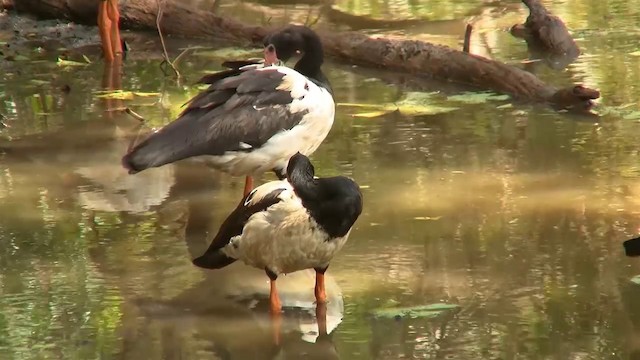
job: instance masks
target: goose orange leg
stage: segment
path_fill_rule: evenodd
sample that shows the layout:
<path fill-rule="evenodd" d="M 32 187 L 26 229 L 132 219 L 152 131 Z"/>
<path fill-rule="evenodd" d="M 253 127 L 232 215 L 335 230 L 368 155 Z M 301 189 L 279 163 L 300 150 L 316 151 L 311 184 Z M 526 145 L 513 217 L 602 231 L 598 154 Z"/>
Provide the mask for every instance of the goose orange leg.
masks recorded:
<path fill-rule="evenodd" d="M 327 335 L 327 304 L 325 303 L 317 303 L 316 306 L 316 316 L 318 327 L 318 332 L 319 336 L 326 335 Z"/>
<path fill-rule="evenodd" d="M 250 193 L 253 189 L 253 178 L 250 176 L 246 176 L 245 181 L 243 197 Z"/>
<path fill-rule="evenodd" d="M 110 63 L 114 61 L 116 57 L 122 55 L 122 47 L 120 37 L 119 27 L 120 15 L 118 7 L 118 0 L 100 0 L 98 12 L 98 21 L 97 19 L 105 61 Z"/>
<path fill-rule="evenodd" d="M 327 303 L 327 297 L 325 287 L 325 281 L 324 274 L 327 268 L 316 268 L 316 277 L 315 290 L 316 304 Z"/>
<path fill-rule="evenodd" d="M 106 62 L 113 62 L 114 58 L 114 54 L 112 49 L 111 34 L 110 30 L 111 26 L 111 21 L 108 15 L 108 5 L 107 0 L 100 0 L 99 4 L 97 24 L 98 26 L 101 39 L 103 54 Z"/>
<path fill-rule="evenodd" d="M 281 313 L 281 303 L 278 294 L 276 284 L 277 275 L 271 271 L 265 268 L 265 271 L 270 280 L 270 309 L 272 313 Z"/>
<path fill-rule="evenodd" d="M 122 48 L 122 44 L 120 36 L 119 26 L 120 20 L 120 14 L 119 9 L 118 0 L 107 0 L 108 4 L 108 16 L 111 21 L 111 47 L 115 56 L 121 56 L 123 52 Z"/>
<path fill-rule="evenodd" d="M 278 294 L 276 284 L 277 275 L 269 270 L 265 269 L 266 272 L 269 277 L 270 281 L 270 311 L 272 319 L 273 330 L 274 340 L 275 345 L 280 345 L 280 332 L 282 319 L 281 316 L 281 303 Z"/>

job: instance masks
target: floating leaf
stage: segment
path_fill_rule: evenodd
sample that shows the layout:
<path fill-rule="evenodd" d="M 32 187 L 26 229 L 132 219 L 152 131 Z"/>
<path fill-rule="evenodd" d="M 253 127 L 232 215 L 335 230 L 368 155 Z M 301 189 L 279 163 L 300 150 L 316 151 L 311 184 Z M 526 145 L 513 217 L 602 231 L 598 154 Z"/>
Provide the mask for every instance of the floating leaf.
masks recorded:
<path fill-rule="evenodd" d="M 153 92 L 133 92 L 134 95 L 140 97 L 153 97 L 161 95 L 159 94 L 161 93 Z"/>
<path fill-rule="evenodd" d="M 415 217 L 412 219 L 417 220 L 430 220 L 434 221 L 438 220 L 442 218 L 442 216 L 438 216 L 434 217 L 425 216 L 423 217 Z"/>
<path fill-rule="evenodd" d="M 490 92 L 465 92 L 458 95 L 454 95 L 447 97 L 447 100 L 460 102 L 468 104 L 477 104 L 484 103 L 490 100 L 501 101 L 510 99 L 508 95 L 500 95 Z"/>
<path fill-rule="evenodd" d="M 637 51 L 636 51 L 629 53 L 629 55 L 636 56 L 640 56 L 640 50 L 639 50 Z"/>
<path fill-rule="evenodd" d="M 130 100 L 134 98 L 134 96 L 133 92 L 127 91 L 111 91 L 113 92 L 109 92 L 101 94 L 96 95 L 96 97 L 106 99 L 128 100 Z"/>
<path fill-rule="evenodd" d="M 352 107 L 361 107 L 365 108 L 380 107 L 384 107 L 384 106 L 372 104 L 356 103 L 337 103 L 337 106 Z"/>
<path fill-rule="evenodd" d="M 432 115 L 450 112 L 459 109 L 454 107 L 448 107 L 432 105 L 407 105 L 399 104 L 397 109 L 401 114 L 409 116 Z"/>
<path fill-rule="evenodd" d="M 365 118 L 373 118 L 382 116 L 387 114 L 391 112 L 391 111 L 384 110 L 381 110 L 377 111 L 366 112 L 351 114 L 352 117 Z"/>
<path fill-rule="evenodd" d="M 633 111 L 623 115 L 622 118 L 625 120 L 635 120 L 640 119 L 640 111 Z"/>
<path fill-rule="evenodd" d="M 430 104 L 433 100 L 431 96 L 437 93 L 408 92 L 400 101 L 395 103 L 379 104 L 338 103 L 338 106 L 361 108 L 365 108 L 371 111 L 367 111 L 360 113 L 356 113 L 350 114 L 355 117 L 370 118 L 378 117 L 396 111 L 406 116 L 411 116 L 430 115 L 449 112 L 458 109 L 454 107 L 447 107 Z"/>
<path fill-rule="evenodd" d="M 455 304 L 437 303 L 434 304 L 409 307 L 391 308 L 376 309 L 372 313 L 375 318 L 386 319 L 411 318 L 434 318 L 448 311 L 459 308 L 459 305 Z"/>
<path fill-rule="evenodd" d="M 118 90 L 114 90 L 112 91 L 103 91 L 97 92 L 96 97 L 101 98 L 108 99 L 127 100 L 131 100 L 135 97 L 148 97 L 159 96 L 161 93 L 147 92 L 137 92 Z"/>
<path fill-rule="evenodd" d="M 431 92 L 427 93 L 423 92 L 409 92 L 405 94 L 403 98 L 394 105 L 401 114 L 409 116 L 430 115 L 449 112 L 458 109 L 454 107 L 448 107 L 433 105 L 434 101 L 433 97 L 438 93 L 436 92 Z"/>
<path fill-rule="evenodd" d="M 634 276 L 634 277 L 630 279 L 630 281 L 638 285 L 640 285 L 640 275 L 638 275 Z"/>
<path fill-rule="evenodd" d="M 21 55 L 18 54 L 18 55 L 13 56 L 13 61 L 29 61 L 30 59 L 28 57 Z"/>
<path fill-rule="evenodd" d="M 82 54 L 84 60 L 89 64 L 93 63 L 92 62 L 87 56 L 83 54 L 83 56 Z"/>
<path fill-rule="evenodd" d="M 46 85 L 50 83 L 47 81 L 36 79 L 31 79 L 30 82 L 31 83 L 35 85 Z"/>
<path fill-rule="evenodd" d="M 62 66 L 85 66 L 89 64 L 85 63 L 69 60 L 65 60 L 58 57 L 57 61 L 57 65 Z"/>

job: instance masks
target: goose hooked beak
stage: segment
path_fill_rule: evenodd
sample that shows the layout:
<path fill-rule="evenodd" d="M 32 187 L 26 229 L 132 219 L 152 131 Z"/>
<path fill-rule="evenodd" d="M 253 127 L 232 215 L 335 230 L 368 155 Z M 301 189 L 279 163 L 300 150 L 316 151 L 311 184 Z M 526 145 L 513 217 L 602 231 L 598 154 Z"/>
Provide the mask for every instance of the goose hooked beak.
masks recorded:
<path fill-rule="evenodd" d="M 272 44 L 268 44 L 264 49 L 264 55 L 265 65 L 268 66 L 276 64 L 276 65 L 280 63 L 280 60 L 278 59 L 275 46 Z"/>

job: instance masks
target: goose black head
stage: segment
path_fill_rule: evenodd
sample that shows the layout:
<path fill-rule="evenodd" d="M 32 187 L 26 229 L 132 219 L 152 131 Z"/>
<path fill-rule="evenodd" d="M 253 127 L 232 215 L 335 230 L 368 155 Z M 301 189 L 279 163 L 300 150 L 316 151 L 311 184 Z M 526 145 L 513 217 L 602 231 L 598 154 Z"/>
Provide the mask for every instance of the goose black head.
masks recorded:
<path fill-rule="evenodd" d="M 312 52 L 318 52 L 318 47 L 321 52 L 321 43 L 317 34 L 308 27 L 299 25 L 289 25 L 280 30 L 268 35 L 264 39 L 264 47 L 265 59 L 274 59 L 278 61 L 286 62 L 299 53 L 303 56 L 307 53 Z M 322 56 L 322 54 L 314 54 L 314 56 Z"/>
<path fill-rule="evenodd" d="M 301 180 L 313 180 L 315 173 L 314 165 L 310 162 L 309 158 L 297 151 L 289 160 L 286 172 L 287 174 L 287 178 L 292 182 L 297 182 Z"/>

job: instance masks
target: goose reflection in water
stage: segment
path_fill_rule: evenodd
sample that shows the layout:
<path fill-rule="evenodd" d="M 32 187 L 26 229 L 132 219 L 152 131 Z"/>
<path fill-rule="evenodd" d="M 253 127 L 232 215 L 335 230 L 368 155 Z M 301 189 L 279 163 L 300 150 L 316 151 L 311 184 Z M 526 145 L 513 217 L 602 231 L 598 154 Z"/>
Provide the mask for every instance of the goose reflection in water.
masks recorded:
<path fill-rule="evenodd" d="M 275 319 L 269 312 L 269 281 L 263 272 L 238 262 L 213 272 L 197 268 L 191 264 L 191 259 L 202 253 L 207 244 L 209 235 L 219 227 L 220 218 L 229 210 L 224 207 L 214 205 L 219 184 L 211 183 L 211 176 L 203 176 L 203 172 L 212 173 L 208 168 L 183 166 L 174 166 L 174 182 L 168 197 L 154 209 L 157 213 L 173 212 L 175 216 L 158 218 L 156 228 L 171 228 L 170 232 L 155 232 L 149 242 L 150 249 L 143 254 L 127 255 L 126 261 L 112 261 L 119 256 L 116 248 L 136 240 L 120 234 L 130 224 L 122 223 L 109 228 L 97 229 L 96 240 L 109 239 L 109 246 L 94 246 L 90 253 L 93 262 L 104 275 L 114 281 L 118 292 L 122 296 L 121 323 L 118 332 L 122 343 L 119 358 L 128 359 L 148 358 L 177 359 L 203 358 L 236 359 L 338 359 L 331 335 L 342 321 L 344 311 L 342 292 L 330 274 L 324 278 L 328 300 L 325 305 L 316 306 L 315 295 L 309 288 L 316 276 L 312 269 L 295 272 L 278 278 L 283 313 Z M 142 218 L 134 217 L 133 222 L 146 221 Z"/>
<path fill-rule="evenodd" d="M 313 270 L 300 271 L 281 278 L 279 286 L 283 310 L 282 316 L 274 319 L 269 312 L 269 293 L 263 273 L 238 263 L 216 272 L 215 276 L 207 276 L 202 280 L 171 299 L 163 300 L 141 296 L 132 298 L 123 308 L 123 359 L 137 359 L 151 346 L 157 346 L 149 335 L 160 328 L 161 337 L 162 359 L 190 358 L 193 353 L 195 340 L 198 357 L 206 358 L 213 354 L 222 359 L 339 359 L 331 335 L 342 321 L 343 313 L 343 302 L 341 291 L 332 277 L 327 273 L 326 284 L 329 298 L 327 304 L 316 305 L 313 293 L 308 291 L 308 283 L 316 276 Z"/>

